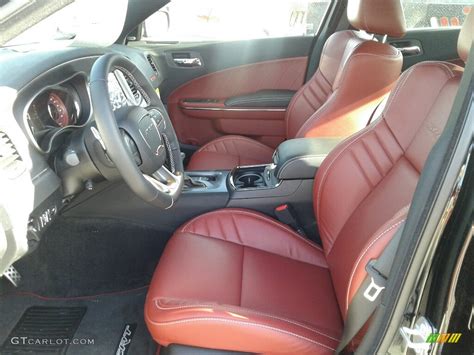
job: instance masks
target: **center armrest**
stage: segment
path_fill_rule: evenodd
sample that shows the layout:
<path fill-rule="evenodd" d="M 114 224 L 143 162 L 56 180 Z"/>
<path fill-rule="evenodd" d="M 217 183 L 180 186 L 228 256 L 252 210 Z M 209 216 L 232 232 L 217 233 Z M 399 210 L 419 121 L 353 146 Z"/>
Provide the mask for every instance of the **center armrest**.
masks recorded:
<path fill-rule="evenodd" d="M 313 179 L 322 162 L 326 157 L 337 145 L 342 140 L 337 138 L 300 138 L 285 141 L 279 145 L 274 154 L 273 161 L 275 165 L 275 175 L 279 180 L 302 179 Z"/>

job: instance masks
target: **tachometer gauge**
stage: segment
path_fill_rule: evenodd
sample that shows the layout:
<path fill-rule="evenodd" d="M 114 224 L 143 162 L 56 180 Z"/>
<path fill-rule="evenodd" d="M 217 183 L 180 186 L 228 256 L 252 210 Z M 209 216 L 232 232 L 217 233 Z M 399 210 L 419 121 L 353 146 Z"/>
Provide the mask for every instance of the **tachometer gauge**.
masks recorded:
<path fill-rule="evenodd" d="M 47 105 L 49 115 L 52 120 L 60 127 L 64 127 L 68 126 L 71 122 L 70 121 L 69 113 L 65 104 L 61 98 L 55 93 L 50 93 L 48 100 L 48 107 Z"/>

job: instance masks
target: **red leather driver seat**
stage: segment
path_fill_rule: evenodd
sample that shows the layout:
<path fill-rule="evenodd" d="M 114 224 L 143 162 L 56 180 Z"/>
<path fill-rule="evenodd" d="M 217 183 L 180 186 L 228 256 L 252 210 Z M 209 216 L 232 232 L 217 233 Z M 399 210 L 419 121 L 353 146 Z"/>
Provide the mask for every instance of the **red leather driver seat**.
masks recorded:
<path fill-rule="evenodd" d="M 286 138 L 321 137 L 346 137 L 358 131 L 366 126 L 374 109 L 389 92 L 400 75 L 403 59 L 401 53 L 389 44 L 378 42 L 366 33 L 348 30 L 334 33 L 327 39 L 322 53 L 319 67 L 312 77 L 295 95 L 289 105 L 286 115 Z M 272 159 L 273 149 L 253 139 L 242 136 L 229 135 L 215 139 L 201 147 L 192 157 L 187 167 L 188 170 L 206 170 L 231 169 L 239 165 L 249 165 L 270 163 Z M 405 20 L 400 0 L 362 0 L 354 1 L 350 0 L 348 7 L 348 18 L 353 27 L 374 34 L 402 37 L 405 32 Z"/>
<path fill-rule="evenodd" d="M 314 190 L 314 208 L 324 248 L 317 246 L 271 218 L 249 210 L 223 209 L 197 217 L 177 230 L 167 245 L 154 275 L 147 297 L 145 308 L 146 321 L 153 338 L 162 345 L 178 344 L 207 348 L 269 354 L 331 354 L 338 344 L 350 302 L 366 275 L 365 266 L 370 259 L 378 257 L 405 218 L 418 180 L 428 154 L 444 128 L 458 88 L 463 69 L 455 65 L 441 62 L 426 62 L 414 66 L 404 73 L 390 96 L 380 119 L 338 146 L 326 159 L 316 175 Z M 458 46 L 460 57 L 466 62 L 474 31 L 474 14 L 470 13 L 462 30 Z"/>

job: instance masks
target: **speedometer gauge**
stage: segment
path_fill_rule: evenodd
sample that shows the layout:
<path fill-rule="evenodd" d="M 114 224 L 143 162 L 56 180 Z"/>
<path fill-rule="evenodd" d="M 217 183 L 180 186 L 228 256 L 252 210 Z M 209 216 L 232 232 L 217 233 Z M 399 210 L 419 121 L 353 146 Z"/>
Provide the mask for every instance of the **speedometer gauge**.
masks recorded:
<path fill-rule="evenodd" d="M 59 96 L 55 93 L 50 93 L 48 100 L 47 106 L 49 115 L 52 120 L 60 127 L 64 127 L 68 126 L 71 122 L 68 110 L 65 104 Z"/>

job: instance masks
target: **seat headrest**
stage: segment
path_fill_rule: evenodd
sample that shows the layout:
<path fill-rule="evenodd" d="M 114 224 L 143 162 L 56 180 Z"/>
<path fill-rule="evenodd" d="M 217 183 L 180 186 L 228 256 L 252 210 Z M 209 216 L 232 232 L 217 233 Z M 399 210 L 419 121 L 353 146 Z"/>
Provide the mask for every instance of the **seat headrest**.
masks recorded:
<path fill-rule="evenodd" d="M 465 63 L 467 60 L 474 36 L 474 8 L 467 16 L 462 27 L 458 40 L 458 44 L 457 46 L 459 56 Z"/>
<path fill-rule="evenodd" d="M 391 37 L 403 37 L 406 31 L 406 24 L 403 9 L 400 0 L 348 0 L 347 13 L 348 19 L 351 25 L 359 30 L 363 30 L 369 33 L 383 35 L 387 35 Z"/>

